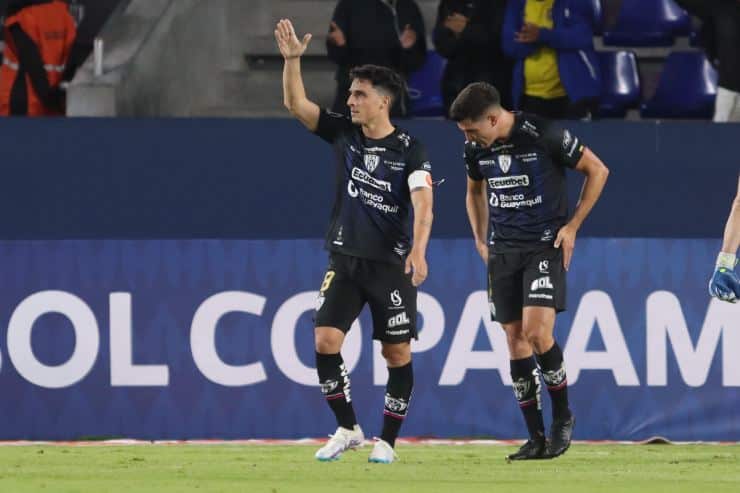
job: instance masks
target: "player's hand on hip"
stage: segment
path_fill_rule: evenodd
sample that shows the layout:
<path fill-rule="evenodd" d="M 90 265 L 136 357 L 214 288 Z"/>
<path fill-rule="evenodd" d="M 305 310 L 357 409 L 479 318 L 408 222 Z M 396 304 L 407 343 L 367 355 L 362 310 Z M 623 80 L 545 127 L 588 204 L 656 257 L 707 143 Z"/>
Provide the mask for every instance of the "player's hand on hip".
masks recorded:
<path fill-rule="evenodd" d="M 424 254 L 413 249 L 412 249 L 406 260 L 405 267 L 405 273 L 407 274 L 412 273 L 412 279 L 411 279 L 413 286 L 417 287 L 422 284 L 427 277 L 428 273 L 428 266 Z"/>
<path fill-rule="evenodd" d="M 293 59 L 302 56 L 305 52 L 312 37 L 311 33 L 304 35 L 303 39 L 299 40 L 295 32 L 293 25 L 289 19 L 281 19 L 278 23 L 274 32 L 277 43 L 282 56 L 286 59 Z"/>
<path fill-rule="evenodd" d="M 476 248 L 484 263 L 487 265 L 489 257 L 489 249 L 488 245 L 484 242 L 476 242 Z"/>
<path fill-rule="evenodd" d="M 554 245 L 555 248 L 561 248 L 563 256 L 563 264 L 566 271 L 570 269 L 569 268 L 575 246 L 575 242 L 577 231 L 573 226 L 566 224 L 558 232 Z"/>
<path fill-rule="evenodd" d="M 740 298 L 740 280 L 734 270 L 728 269 L 724 267 L 718 267 L 715 271 L 709 283 L 709 292 L 711 296 L 723 301 L 734 303 Z"/>

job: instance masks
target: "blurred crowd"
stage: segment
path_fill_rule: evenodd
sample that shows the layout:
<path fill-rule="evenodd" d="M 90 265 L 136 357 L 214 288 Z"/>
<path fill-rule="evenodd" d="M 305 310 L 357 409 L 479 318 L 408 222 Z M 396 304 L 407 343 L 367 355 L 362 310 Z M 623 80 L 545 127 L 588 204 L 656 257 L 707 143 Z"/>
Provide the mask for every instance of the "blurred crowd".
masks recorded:
<path fill-rule="evenodd" d="M 599 61 L 594 45 L 594 37 L 601 19 L 595 19 L 593 0 L 441 0 L 431 38 L 435 52 L 447 60 L 440 87 L 445 115 L 453 99 L 464 86 L 473 81 L 486 81 L 497 87 L 503 96 L 505 106 L 559 119 L 589 119 L 597 113 L 602 84 Z M 428 52 L 426 27 L 416 0 L 339 0 L 330 24 L 327 46 L 329 58 L 337 64 L 337 91 L 333 109 L 338 112 L 346 112 L 345 99 L 349 85 L 348 75 L 350 67 L 368 63 L 391 67 L 407 77 L 422 67 Z M 715 121 L 740 121 L 740 0 L 675 0 L 703 24 L 698 38 L 709 59 L 719 72 Z M 408 94 L 394 109 L 394 115 L 405 115 L 408 111 Z"/>

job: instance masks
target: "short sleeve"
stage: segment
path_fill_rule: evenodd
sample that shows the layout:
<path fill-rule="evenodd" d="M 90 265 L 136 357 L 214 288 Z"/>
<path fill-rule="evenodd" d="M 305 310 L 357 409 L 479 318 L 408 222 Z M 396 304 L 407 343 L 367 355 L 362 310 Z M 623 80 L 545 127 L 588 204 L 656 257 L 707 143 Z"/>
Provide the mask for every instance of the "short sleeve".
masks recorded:
<path fill-rule="evenodd" d="M 345 132 L 353 129 L 353 124 L 349 118 L 341 114 L 335 113 L 325 109 L 321 109 L 319 116 L 319 119 L 316 131 L 314 133 L 327 142 L 332 143 L 336 140 L 338 136 Z"/>
<path fill-rule="evenodd" d="M 585 150 L 585 146 L 579 137 L 574 135 L 568 130 L 553 124 L 548 125 L 543 134 L 544 143 L 553 161 L 565 167 L 571 168 L 575 168 L 582 156 Z"/>
<path fill-rule="evenodd" d="M 468 177 L 472 180 L 476 181 L 480 181 L 484 179 L 484 177 L 480 170 L 479 166 L 478 161 L 467 152 L 465 152 L 463 157 L 464 157 L 465 166 Z"/>
<path fill-rule="evenodd" d="M 420 142 L 415 140 L 410 147 L 406 158 L 408 173 L 410 174 L 416 171 L 425 171 L 431 173 L 432 171 L 432 166 L 425 148 Z"/>

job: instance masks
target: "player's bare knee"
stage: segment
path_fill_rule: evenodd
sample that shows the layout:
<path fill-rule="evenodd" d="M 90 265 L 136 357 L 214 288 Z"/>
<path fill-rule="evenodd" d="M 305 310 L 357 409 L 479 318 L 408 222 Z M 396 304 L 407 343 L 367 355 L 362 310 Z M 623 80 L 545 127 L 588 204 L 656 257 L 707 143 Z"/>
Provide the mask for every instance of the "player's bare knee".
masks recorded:
<path fill-rule="evenodd" d="M 325 330 L 317 329 L 315 332 L 315 348 L 317 353 L 324 354 L 335 354 L 340 352 L 343 340 L 343 335 L 340 331 L 332 330 Z"/>
<path fill-rule="evenodd" d="M 403 343 L 401 344 L 385 344 L 382 346 L 381 353 L 389 367 L 399 367 L 408 364 L 411 360 L 410 343 Z"/>

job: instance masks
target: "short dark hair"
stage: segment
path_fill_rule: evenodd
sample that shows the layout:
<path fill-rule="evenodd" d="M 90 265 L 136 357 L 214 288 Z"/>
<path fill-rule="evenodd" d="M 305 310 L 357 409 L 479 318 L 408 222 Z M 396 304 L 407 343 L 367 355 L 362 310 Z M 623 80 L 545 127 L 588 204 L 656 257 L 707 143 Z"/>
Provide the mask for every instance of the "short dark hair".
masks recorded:
<path fill-rule="evenodd" d="M 452 121 L 459 122 L 469 119 L 475 122 L 485 115 L 487 111 L 493 107 L 500 107 L 501 103 L 500 95 L 497 89 L 491 84 L 484 82 L 476 82 L 470 84 L 460 92 L 450 107 L 449 116 Z"/>
<path fill-rule="evenodd" d="M 398 73 L 391 69 L 386 67 L 369 64 L 352 68 L 349 75 L 352 81 L 357 79 L 362 80 L 369 81 L 374 87 L 382 90 L 390 95 L 392 99 L 391 104 L 401 97 L 402 92 L 405 91 L 405 81 Z"/>

